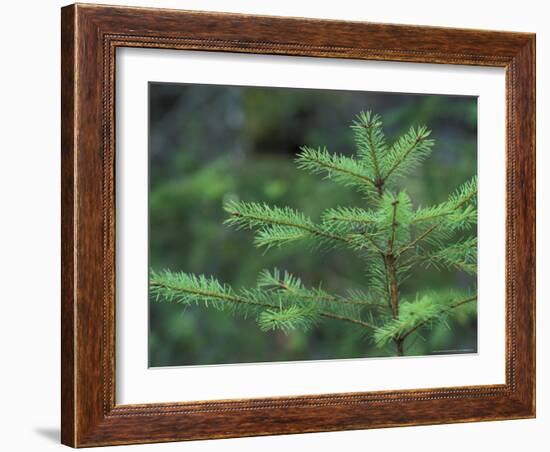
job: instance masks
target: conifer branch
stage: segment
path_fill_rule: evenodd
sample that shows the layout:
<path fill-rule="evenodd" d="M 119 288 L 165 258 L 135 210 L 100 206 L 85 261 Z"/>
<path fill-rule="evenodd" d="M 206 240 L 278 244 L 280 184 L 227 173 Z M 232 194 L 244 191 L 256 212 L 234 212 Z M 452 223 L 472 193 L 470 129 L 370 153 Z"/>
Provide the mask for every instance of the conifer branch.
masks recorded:
<path fill-rule="evenodd" d="M 336 233 L 340 233 L 357 232 L 358 228 L 363 228 L 365 232 L 367 231 L 373 233 L 380 228 L 376 227 L 379 220 L 376 212 L 356 207 L 338 207 L 325 210 L 321 216 L 323 225 L 326 225 L 328 228 Z"/>
<path fill-rule="evenodd" d="M 388 180 L 393 174 L 403 175 L 415 168 L 430 154 L 434 141 L 428 138 L 431 132 L 424 125 L 416 129 L 411 127 L 408 132 L 395 142 L 388 153 L 387 162 L 387 170 L 384 176 L 384 180 Z"/>
<path fill-rule="evenodd" d="M 299 297 L 294 300 L 279 296 L 279 294 L 271 291 L 243 290 L 239 295 L 231 287 L 222 285 L 213 278 L 165 271 L 160 273 L 152 272 L 150 279 L 150 291 L 155 301 L 166 300 L 186 304 L 201 303 L 208 307 L 209 305 L 219 310 L 229 309 L 246 317 L 252 312 L 256 314 L 261 327 L 268 329 L 277 329 L 277 319 L 281 320 L 279 328 L 288 331 L 298 325 L 304 327 L 308 323 L 315 323 L 317 317 L 340 320 L 374 330 L 374 325 L 359 318 L 348 317 L 338 313 L 320 310 L 316 303 L 295 304 Z"/>
<path fill-rule="evenodd" d="M 447 308 L 439 312 L 440 315 L 453 310 L 463 305 L 477 300 L 477 295 L 471 296 L 456 302 L 452 304 Z M 422 327 L 429 323 L 431 319 L 426 319 L 404 334 L 401 338 L 404 339 Z"/>
<path fill-rule="evenodd" d="M 412 334 L 424 326 L 435 321 L 442 321 L 445 315 L 457 308 L 465 304 L 476 300 L 478 296 L 469 296 L 458 301 L 448 304 L 441 302 L 439 294 L 427 294 L 422 297 L 418 298 L 414 301 L 406 301 L 402 303 L 402 310 L 397 318 L 394 318 L 389 322 L 382 326 L 378 327 L 375 333 L 374 338 L 377 344 L 382 345 L 395 340 L 402 342 Z"/>
<path fill-rule="evenodd" d="M 397 256 L 401 255 L 405 252 L 409 250 L 414 248 L 417 244 L 427 237 L 439 226 L 437 225 L 433 225 L 418 236 L 412 241 L 408 244 L 403 247 L 396 252 Z"/>
<path fill-rule="evenodd" d="M 374 239 L 374 237 L 367 231 L 365 231 L 362 235 L 361 233 L 361 238 L 367 241 L 370 245 L 374 251 L 380 254 L 384 254 L 384 251 Z M 364 246 L 358 249 L 367 248 L 368 247 Z"/>
<path fill-rule="evenodd" d="M 355 159 L 341 155 L 331 154 L 324 148 L 315 149 L 305 146 L 300 149 L 301 151 L 296 160 L 299 168 L 307 170 L 315 174 L 325 174 L 328 178 L 340 182 L 345 185 L 355 187 L 365 194 L 370 194 L 376 187 L 376 183 L 361 164 Z"/>
<path fill-rule="evenodd" d="M 256 240 L 256 245 L 269 247 L 300 239 L 304 239 L 313 236 L 347 244 L 355 248 L 357 244 L 351 237 L 334 234 L 317 226 L 306 216 L 287 207 L 283 208 L 273 207 L 256 203 L 248 203 L 231 201 L 224 206 L 225 210 L 231 215 L 224 223 L 241 228 L 245 227 L 252 228 L 261 228 Z"/>
<path fill-rule="evenodd" d="M 321 316 L 332 319 L 337 320 L 339 320 L 352 323 L 375 331 L 376 327 L 372 324 L 359 319 L 352 318 L 341 316 L 336 314 L 321 312 Z"/>
<path fill-rule="evenodd" d="M 440 230 L 444 233 L 451 232 L 465 228 L 477 221 L 477 211 L 469 206 L 463 209 L 463 207 L 474 201 L 477 194 L 477 181 L 475 177 L 472 180 L 465 183 L 449 197 L 448 201 L 431 208 L 420 209 L 415 212 L 411 221 L 412 224 L 424 222 L 437 221 L 412 241 L 397 252 L 398 255 L 402 255 L 406 251 L 410 250 L 435 231 Z M 445 258 L 441 254 L 433 253 L 433 260 L 439 260 L 445 262 Z M 463 268 L 469 272 L 473 271 L 470 265 Z M 452 248 L 446 250 L 452 252 Z"/>
<path fill-rule="evenodd" d="M 461 186 L 450 196 L 448 200 L 435 206 L 427 208 L 419 209 L 415 212 L 412 222 L 416 223 L 444 219 L 446 220 L 442 225 L 447 226 L 451 225 L 455 229 L 473 224 L 477 221 L 477 213 L 475 209 L 470 207 L 471 204 L 475 204 L 477 192 L 477 178 L 475 177 Z M 462 208 L 466 206 L 464 210 Z"/>
<path fill-rule="evenodd" d="M 276 268 L 272 272 L 265 270 L 260 273 L 258 280 L 258 287 L 265 288 L 274 288 L 287 292 L 293 296 L 308 300 L 317 301 L 323 301 L 341 304 L 349 304 L 364 307 L 380 308 L 380 303 L 365 300 L 366 296 L 362 292 L 350 293 L 348 297 L 330 294 L 320 288 L 306 289 L 299 278 L 287 272 L 282 273 Z"/>
<path fill-rule="evenodd" d="M 381 164 L 387 151 L 384 135 L 382 129 L 382 122 L 380 116 L 371 114 L 371 112 L 361 112 L 353 123 L 351 127 L 354 132 L 354 136 L 359 155 L 363 157 L 362 161 L 366 164 L 373 176 L 373 181 L 379 196 L 382 196 L 383 192 L 384 178 L 382 177 Z"/>
<path fill-rule="evenodd" d="M 424 256 L 425 261 L 436 265 L 440 264 L 448 268 L 455 267 L 468 273 L 473 274 L 477 273 L 477 237 L 470 237 L 442 248 L 435 252 L 429 253 Z"/>

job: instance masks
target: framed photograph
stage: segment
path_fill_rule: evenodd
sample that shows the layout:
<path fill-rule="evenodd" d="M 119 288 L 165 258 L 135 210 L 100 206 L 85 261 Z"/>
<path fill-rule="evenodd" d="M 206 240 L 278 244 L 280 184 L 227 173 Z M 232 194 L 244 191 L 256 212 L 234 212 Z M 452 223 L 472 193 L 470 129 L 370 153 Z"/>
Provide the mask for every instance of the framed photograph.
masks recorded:
<path fill-rule="evenodd" d="M 78 447 L 523 418 L 535 417 L 535 38 L 534 34 L 75 4 L 62 9 L 62 443 Z"/>

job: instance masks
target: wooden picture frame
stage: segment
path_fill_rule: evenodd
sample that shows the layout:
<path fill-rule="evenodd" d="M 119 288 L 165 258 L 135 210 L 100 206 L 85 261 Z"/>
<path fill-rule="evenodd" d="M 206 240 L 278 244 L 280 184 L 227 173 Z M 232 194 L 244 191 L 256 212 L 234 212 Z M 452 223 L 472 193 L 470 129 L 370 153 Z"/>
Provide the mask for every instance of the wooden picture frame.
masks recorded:
<path fill-rule="evenodd" d="M 535 417 L 535 38 L 533 34 L 320 20 L 75 4 L 62 8 L 62 398 L 62 443 L 76 447 L 188 440 L 492 420 L 528 418 Z M 139 405 L 119 405 L 115 404 L 115 257 L 115 51 L 119 46 L 337 58 L 502 67 L 506 70 L 506 384 L 498 385 L 388 391 L 200 402 L 180 402 Z"/>

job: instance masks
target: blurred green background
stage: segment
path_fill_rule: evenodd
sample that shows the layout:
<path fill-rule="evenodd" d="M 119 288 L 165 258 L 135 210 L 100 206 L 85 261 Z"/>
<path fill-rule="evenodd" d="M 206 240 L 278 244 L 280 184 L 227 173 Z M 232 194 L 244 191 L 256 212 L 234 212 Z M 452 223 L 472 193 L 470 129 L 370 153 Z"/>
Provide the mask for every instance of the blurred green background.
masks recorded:
<path fill-rule="evenodd" d="M 293 207 L 315 218 L 327 207 L 365 205 L 365 200 L 354 191 L 297 169 L 293 160 L 301 145 L 326 146 L 329 151 L 350 155 L 354 153 L 350 123 L 362 109 L 382 114 L 387 138 L 391 142 L 412 125 L 427 124 L 436 140 L 433 155 L 403 183 L 416 206 L 443 202 L 450 192 L 477 173 L 477 101 L 475 97 L 252 87 L 149 83 L 150 186 L 149 219 L 150 268 L 211 275 L 236 288 L 255 285 L 258 271 L 275 267 L 299 275 L 306 284 L 319 285 L 330 291 L 341 292 L 349 288 L 364 288 L 365 263 L 348 251 L 313 251 L 306 246 L 285 247 L 265 253 L 255 248 L 251 230 L 237 231 L 222 224 L 225 216 L 222 206 L 227 200 L 236 199 Z M 287 335 L 281 332 L 261 332 L 254 319 L 243 319 L 210 309 L 149 301 L 149 366 L 164 366 L 351 358 L 394 355 L 394 348 L 378 349 L 365 335 L 341 322 L 327 320 L 309 332 L 297 331 Z M 408 345 L 407 354 L 432 354 L 448 350 L 477 351 L 477 324 L 474 306 L 451 318 L 450 329 L 441 325 Z M 476 279 L 463 273 L 425 270 L 416 273 L 403 285 L 402 294 L 414 294 L 417 290 L 450 288 L 475 290 Z"/>

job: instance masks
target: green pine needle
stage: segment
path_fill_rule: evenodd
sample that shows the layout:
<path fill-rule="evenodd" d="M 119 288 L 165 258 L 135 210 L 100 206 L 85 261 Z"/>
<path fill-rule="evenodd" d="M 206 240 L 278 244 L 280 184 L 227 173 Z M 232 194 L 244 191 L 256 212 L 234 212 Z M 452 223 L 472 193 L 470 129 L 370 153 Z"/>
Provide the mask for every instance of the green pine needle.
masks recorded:
<path fill-rule="evenodd" d="M 383 186 L 383 177 L 382 170 L 386 160 L 387 148 L 385 137 L 382 128 L 383 124 L 380 116 L 367 111 L 368 112 L 360 112 L 357 116 L 351 127 L 353 131 L 358 154 L 362 162 L 366 167 L 374 182 L 380 186 Z"/>
<path fill-rule="evenodd" d="M 405 338 L 422 327 L 432 327 L 437 324 L 446 322 L 447 316 L 454 310 L 464 305 L 475 301 L 477 297 L 471 295 L 461 296 L 454 293 L 447 294 L 433 293 L 429 293 L 422 296 L 418 297 L 413 301 L 402 300 L 398 318 L 391 319 L 384 325 L 377 328 L 373 336 L 375 343 L 379 346 L 383 346 L 397 338 Z"/>
<path fill-rule="evenodd" d="M 396 178 L 406 175 L 419 166 L 430 154 L 435 141 L 428 138 L 432 132 L 424 126 L 416 128 L 411 127 L 407 133 L 401 137 L 393 144 L 388 153 L 384 162 L 383 174 L 385 179 Z"/>
<path fill-rule="evenodd" d="M 281 330 L 286 333 L 290 332 L 297 329 L 307 330 L 314 326 L 318 319 L 318 314 L 314 306 L 299 306 L 295 305 L 287 308 L 275 310 L 269 309 L 261 313 L 258 319 L 258 325 L 262 331 Z"/>
<path fill-rule="evenodd" d="M 326 178 L 340 183 L 346 186 L 354 187 L 360 192 L 367 195 L 374 195 L 376 188 L 376 183 L 373 178 L 368 169 L 363 163 L 351 157 L 329 153 L 326 148 L 319 148 L 315 149 L 307 146 L 303 146 L 296 160 L 298 168 L 307 170 L 311 173 L 325 175 Z"/>

